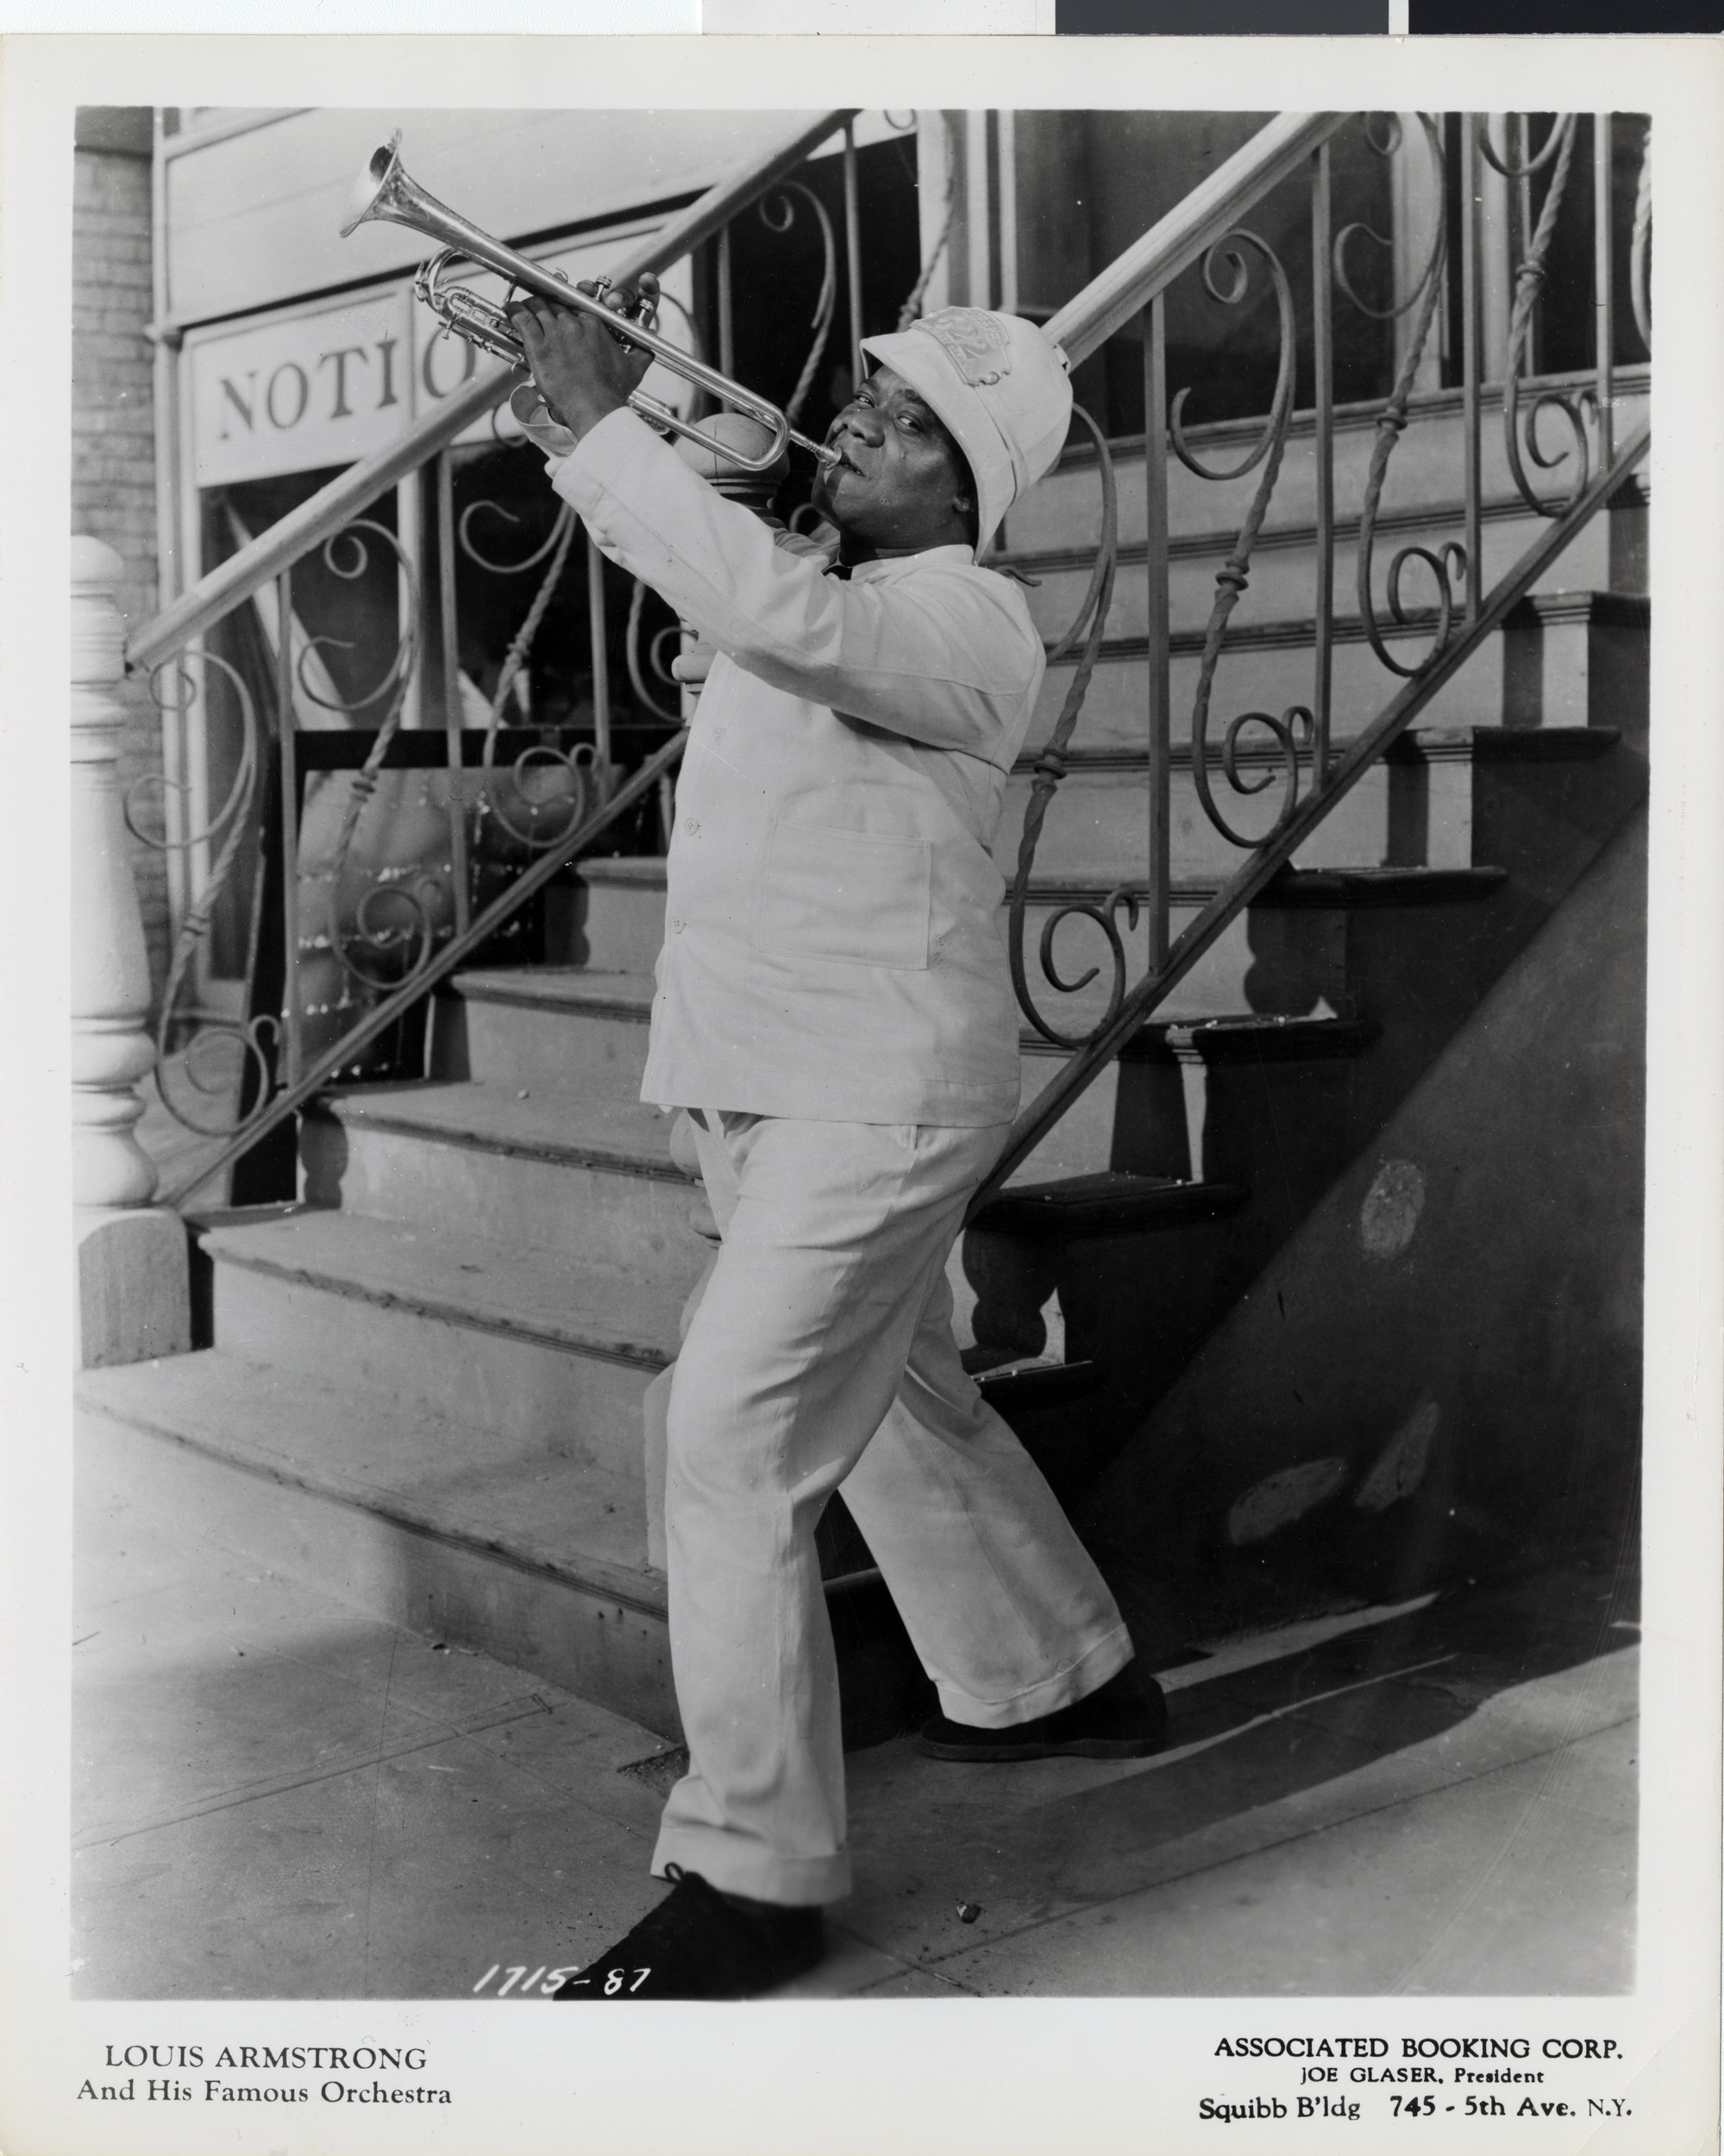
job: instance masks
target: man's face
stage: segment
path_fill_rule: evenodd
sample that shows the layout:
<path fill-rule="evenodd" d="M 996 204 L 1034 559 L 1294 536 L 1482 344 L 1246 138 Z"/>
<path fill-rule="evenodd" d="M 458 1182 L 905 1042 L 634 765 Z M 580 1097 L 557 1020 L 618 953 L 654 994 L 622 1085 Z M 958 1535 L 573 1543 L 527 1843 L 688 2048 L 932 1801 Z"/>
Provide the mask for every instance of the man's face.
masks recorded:
<path fill-rule="evenodd" d="M 881 367 L 865 381 L 828 430 L 827 443 L 840 452 L 840 462 L 821 473 L 814 488 L 813 505 L 849 538 L 885 551 L 907 551 L 965 540 L 964 511 L 974 507 L 972 484 L 965 461 L 949 433 L 921 397 L 890 367 Z"/>

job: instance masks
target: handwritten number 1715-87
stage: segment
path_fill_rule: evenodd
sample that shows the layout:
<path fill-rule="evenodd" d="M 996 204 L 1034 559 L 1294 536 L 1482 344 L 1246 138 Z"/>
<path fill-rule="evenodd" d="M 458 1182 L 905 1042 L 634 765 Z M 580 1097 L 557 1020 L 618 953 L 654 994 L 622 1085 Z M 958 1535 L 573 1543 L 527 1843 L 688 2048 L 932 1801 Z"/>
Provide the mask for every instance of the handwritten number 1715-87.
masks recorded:
<path fill-rule="evenodd" d="M 499 1972 L 505 1978 L 492 1996 L 500 1998 L 512 1992 L 518 1997 L 533 1996 L 550 1996 L 574 1974 L 572 1967 L 549 1969 L 542 1965 L 529 1973 L 525 1965 L 492 1965 L 473 1988 L 473 1995 L 483 1993 Z M 631 1970 L 618 1968 L 607 1971 L 600 1987 L 605 1996 L 638 1990 L 650 1974 L 650 1967 Z"/>

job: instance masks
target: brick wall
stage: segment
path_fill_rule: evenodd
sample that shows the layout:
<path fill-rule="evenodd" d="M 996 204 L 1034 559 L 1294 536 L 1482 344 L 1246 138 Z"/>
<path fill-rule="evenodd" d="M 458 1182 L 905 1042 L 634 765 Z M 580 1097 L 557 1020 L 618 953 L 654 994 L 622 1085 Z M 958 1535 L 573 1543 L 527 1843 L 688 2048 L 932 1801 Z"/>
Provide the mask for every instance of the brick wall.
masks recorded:
<path fill-rule="evenodd" d="M 145 332 L 152 316 L 150 112 L 147 107 L 81 110 L 74 154 L 72 530 L 101 539 L 118 551 L 127 568 L 119 596 L 129 628 L 153 616 L 158 607 L 152 346 Z M 135 844 L 133 863 L 156 989 L 165 977 L 170 942 L 166 868 L 162 855 Z M 161 768 L 161 718 L 150 698 L 134 684 L 122 684 L 120 693 L 130 713 L 119 771 L 122 788 Z"/>

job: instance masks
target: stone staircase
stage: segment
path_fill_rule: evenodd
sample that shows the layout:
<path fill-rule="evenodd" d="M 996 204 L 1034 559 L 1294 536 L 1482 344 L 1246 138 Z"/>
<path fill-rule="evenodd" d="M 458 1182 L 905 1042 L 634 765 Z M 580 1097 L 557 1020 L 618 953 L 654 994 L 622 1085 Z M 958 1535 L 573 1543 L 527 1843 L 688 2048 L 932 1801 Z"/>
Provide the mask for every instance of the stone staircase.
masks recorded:
<path fill-rule="evenodd" d="M 674 1735 L 677 1727 L 643 1443 L 643 1395 L 676 1350 L 679 1310 L 711 1253 L 711 1222 L 671 1119 L 637 1101 L 664 893 L 660 862 L 588 862 L 549 910 L 552 964 L 465 975 L 436 1002 L 429 1081 L 329 1093 L 304 1125 L 302 1202 L 201 1224 L 209 1347 L 163 1363 L 87 1373 L 79 1396 L 151 1446 L 160 1476 L 221 1535 L 391 1619 L 487 1651 Z M 1536 591 L 984 1210 L 952 1264 L 967 1357 L 1066 1499 L 1081 1496 L 1311 1206 L 1371 1138 L 1633 809 L 1645 788 L 1647 642 L 1644 493 L 1631 488 L 1559 561 L 1560 585 Z M 1144 885 L 1148 819 L 1141 444 L 1118 444 L 1124 544 L 1110 630 L 1038 862 L 1028 949 L 1050 907 Z M 1296 420 L 1276 499 L 1216 679 L 1215 719 L 1311 700 L 1313 440 Z M 1191 786 L 1188 715 L 1209 598 L 1252 481 L 1207 486 L 1173 465 L 1174 935 L 1238 862 L 1204 818 Z M 1089 571 L 1096 492 L 1092 457 L 1076 454 L 1012 514 L 998 561 L 1031 579 L 1030 606 L 1051 642 L 1069 621 Z M 858 1538 L 834 1507 L 822 1550 L 846 1685 L 883 1727 L 906 1700 L 901 1638 Z M 1457 535 L 1458 398 L 1417 403 L 1390 477 L 1382 552 Z M 1399 686 L 1347 620 L 1334 637 L 1334 743 L 1345 747 Z M 1338 605 L 1345 609 L 1373 419 L 1344 412 L 1337 429 Z M 1486 412 L 1486 586 L 1526 548 L 1538 523 L 1514 501 Z M 1058 709 L 1068 676 L 1056 666 L 1000 830 L 997 857 L 1011 874 L 1033 749 Z M 1038 1000 L 1063 1029 L 1094 1022 L 1105 987 Z M 1059 1052 L 1025 1031 L 1025 1100 L 1052 1076 Z M 1098 956 L 1071 922 L 1059 945 L 1068 974 Z M 1203 452 L 1225 457 L 1251 429 L 1206 429 Z M 1216 768 L 1216 793 L 1243 828 L 1257 804 L 1231 794 Z M 1144 930 L 1125 938 L 1134 979 L 1148 962 Z M 1393 633 L 1409 658 L 1429 639 L 1415 624 Z M 1630 379 L 1621 427 L 1638 418 L 1646 387 Z"/>

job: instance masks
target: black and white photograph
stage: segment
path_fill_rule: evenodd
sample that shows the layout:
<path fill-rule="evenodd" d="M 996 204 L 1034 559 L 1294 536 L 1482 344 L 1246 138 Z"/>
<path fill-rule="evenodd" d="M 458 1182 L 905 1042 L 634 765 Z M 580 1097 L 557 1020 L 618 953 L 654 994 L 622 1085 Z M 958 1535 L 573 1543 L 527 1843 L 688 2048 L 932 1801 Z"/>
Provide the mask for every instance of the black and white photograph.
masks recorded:
<path fill-rule="evenodd" d="M 313 47 L 28 53 L 63 120 L 13 132 L 38 172 L 54 264 L 34 354 L 9 256 L 3 361 L 50 392 L 6 452 L 9 648 L 40 592 L 31 772 L 66 797 L 34 834 L 53 931 L 28 962 L 53 1040 L 9 1061 L 8 1102 L 41 1092 L 41 1250 L 8 1221 L 14 1316 L 9 1378 L 38 1438 L 7 1500 L 47 1658 L 8 1695 L 34 1880 L 8 1920 L 43 1958 L 8 1989 L 8 2150 L 487 2148 L 519 2127 L 558 2147 L 975 2149 L 1257 2147 L 1672 2151 L 1708 2146 L 1707 2027 L 1716 2028 L 1716 927 L 1717 534 L 1675 519 L 1718 474 L 1718 265 L 1695 260 L 1719 53 L 1448 44 L 1439 66 L 1250 50 L 1150 66 L 1123 41 L 591 41 L 588 53 L 399 40 L 344 67 Z"/>

